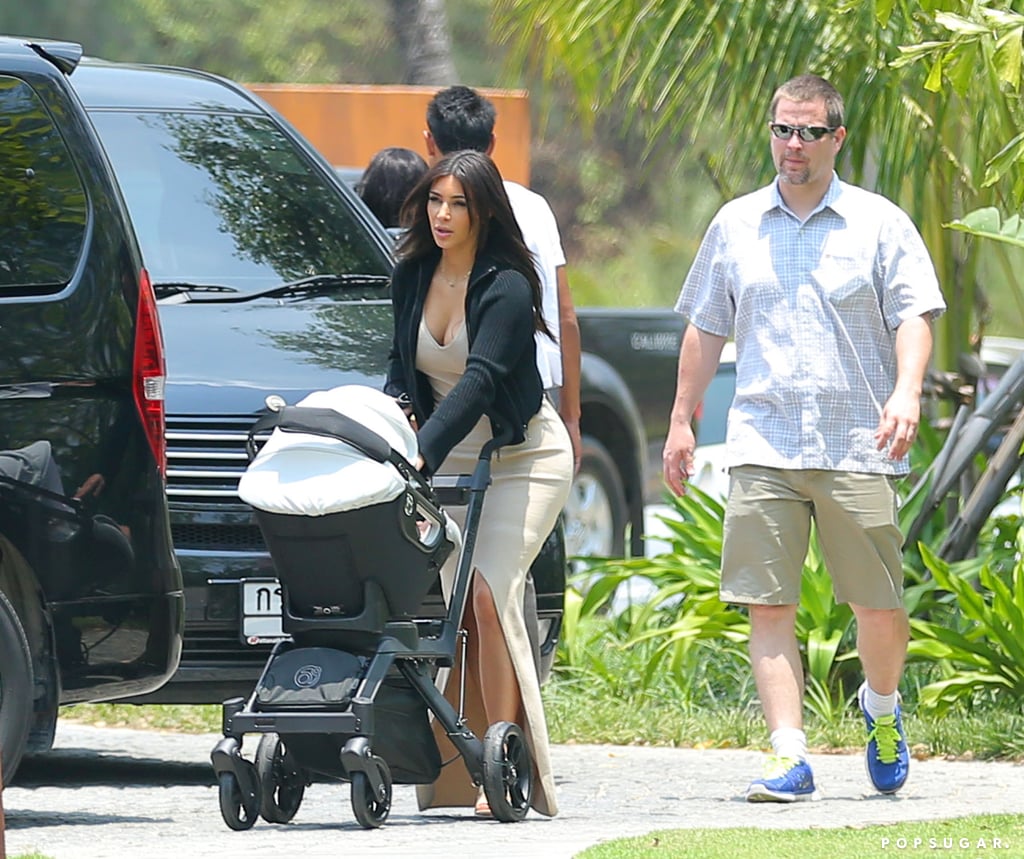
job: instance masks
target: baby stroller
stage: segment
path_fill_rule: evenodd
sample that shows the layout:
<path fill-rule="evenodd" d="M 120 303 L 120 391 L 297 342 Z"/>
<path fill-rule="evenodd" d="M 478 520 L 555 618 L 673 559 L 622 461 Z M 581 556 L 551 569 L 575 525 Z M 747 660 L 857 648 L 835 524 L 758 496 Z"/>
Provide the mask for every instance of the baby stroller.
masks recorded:
<path fill-rule="evenodd" d="M 223 702 L 223 737 L 211 752 L 223 821 L 234 830 L 249 829 L 260 815 L 268 822 L 285 823 L 293 818 L 314 775 L 350 782 L 353 813 L 364 829 L 382 827 L 390 811 L 393 785 L 431 783 L 440 775 L 442 763 L 428 714 L 432 714 L 454 744 L 474 783 L 482 785 L 495 818 L 504 822 L 520 821 L 530 807 L 533 765 L 522 728 L 508 721 L 492 724 L 481 741 L 436 686 L 437 669 L 451 667 L 466 641 L 459 628 L 470 585 L 474 542 L 490 471 L 490 456 L 506 440 L 497 438 L 484 445 L 473 474 L 460 476 L 445 487 L 430 485 L 411 464 L 417 454 L 416 437 L 398 403 L 379 391 L 356 385 L 310 394 L 296 406 L 286 406 L 280 397 L 268 397 L 269 413 L 257 421 L 247 435 L 251 463 L 239 483 L 239 496 L 252 506 L 275 565 L 281 586 L 282 629 L 291 638 L 275 645 L 251 696 Z M 441 594 L 439 571 L 462 540 L 452 592 L 447 606 Z M 439 500 L 468 505 L 464 535 L 446 515 Z M 262 734 L 253 762 L 242 757 L 242 740 L 246 733 Z M 273 433 L 256 455 L 254 437 L 271 429 Z"/>

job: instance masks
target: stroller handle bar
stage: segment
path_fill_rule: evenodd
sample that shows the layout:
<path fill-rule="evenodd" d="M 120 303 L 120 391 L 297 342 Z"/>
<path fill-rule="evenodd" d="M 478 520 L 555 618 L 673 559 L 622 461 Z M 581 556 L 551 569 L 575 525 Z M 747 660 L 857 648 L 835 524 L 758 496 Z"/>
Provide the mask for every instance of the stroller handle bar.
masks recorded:
<path fill-rule="evenodd" d="M 298 406 L 285 406 L 278 411 L 274 411 L 260 417 L 249 430 L 246 442 L 246 448 L 250 461 L 256 456 L 255 435 L 275 428 L 287 432 L 310 434 L 340 440 L 351 445 L 375 461 L 383 463 L 390 461 L 394 452 L 386 440 L 362 424 L 333 409 Z"/>
<path fill-rule="evenodd" d="M 490 460 L 494 452 L 512 439 L 513 434 L 511 428 L 503 428 L 503 432 L 499 435 L 493 437 L 484 444 L 479 455 L 479 460 Z"/>
<path fill-rule="evenodd" d="M 256 457 L 255 436 L 276 428 L 285 432 L 304 433 L 340 440 L 353 446 L 372 459 L 381 463 L 390 461 L 396 464 L 403 463 L 411 468 L 411 464 L 391 447 L 385 439 L 362 424 L 333 409 L 285 405 L 262 416 L 249 428 L 246 443 L 246 449 L 250 462 Z M 479 455 L 480 460 L 490 460 L 495 451 L 510 441 L 512 437 L 512 428 L 503 428 L 503 432 L 487 441 L 483 446 Z"/>

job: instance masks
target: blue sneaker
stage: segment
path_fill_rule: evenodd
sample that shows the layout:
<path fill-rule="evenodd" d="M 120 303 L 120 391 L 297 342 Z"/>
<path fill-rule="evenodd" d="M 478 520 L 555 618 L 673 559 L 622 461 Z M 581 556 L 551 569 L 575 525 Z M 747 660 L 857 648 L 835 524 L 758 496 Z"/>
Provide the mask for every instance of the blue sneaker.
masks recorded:
<path fill-rule="evenodd" d="M 891 794 L 899 790 L 906 781 L 909 771 L 909 753 L 898 704 L 894 714 L 874 718 L 866 712 L 863 701 L 866 685 L 862 685 L 858 693 L 858 701 L 865 719 L 868 732 L 868 742 L 866 750 L 866 767 L 872 783 L 880 793 Z"/>
<path fill-rule="evenodd" d="M 815 788 L 811 769 L 807 761 L 773 755 L 767 759 L 763 777 L 752 781 L 747 790 L 746 796 L 747 802 L 793 802 L 811 800 L 815 798 Z"/>

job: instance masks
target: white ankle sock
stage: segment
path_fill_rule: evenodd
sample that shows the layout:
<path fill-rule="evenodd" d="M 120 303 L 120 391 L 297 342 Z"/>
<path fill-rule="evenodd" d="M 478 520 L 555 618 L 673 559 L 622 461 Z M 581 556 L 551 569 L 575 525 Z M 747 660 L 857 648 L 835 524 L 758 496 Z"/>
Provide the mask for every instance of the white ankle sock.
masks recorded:
<path fill-rule="evenodd" d="M 777 756 L 791 758 L 799 760 L 806 760 L 807 752 L 807 745 L 806 734 L 802 729 L 794 728 L 779 728 L 770 733 L 770 741 L 774 752 Z"/>
<path fill-rule="evenodd" d="M 865 710 L 873 719 L 883 716 L 894 714 L 898 703 L 899 696 L 897 690 L 888 695 L 877 694 L 866 681 L 863 685 L 862 703 Z"/>

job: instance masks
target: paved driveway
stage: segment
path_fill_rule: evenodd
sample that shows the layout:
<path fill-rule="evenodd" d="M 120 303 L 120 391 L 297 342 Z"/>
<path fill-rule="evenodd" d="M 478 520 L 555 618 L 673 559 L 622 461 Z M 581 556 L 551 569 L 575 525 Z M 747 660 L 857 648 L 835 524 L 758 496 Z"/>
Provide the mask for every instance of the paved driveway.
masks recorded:
<path fill-rule="evenodd" d="M 552 820 L 531 814 L 518 825 L 475 819 L 467 811 L 417 813 L 412 787 L 396 786 L 391 815 L 382 830 L 365 831 L 353 820 L 347 784 L 312 784 L 293 822 L 283 826 L 258 822 L 251 831 L 230 832 L 221 819 L 208 755 L 218 737 L 95 728 L 64 722 L 59 727 L 55 752 L 31 761 L 4 795 L 8 856 L 36 850 L 55 859 L 194 859 L 198 857 L 457 856 L 544 859 L 568 859 L 587 846 L 610 839 L 668 828 L 753 826 L 763 828 L 855 827 L 876 823 L 894 824 L 893 844 L 901 823 L 942 819 L 976 813 L 1024 813 L 1024 765 L 934 760 L 913 763 L 907 787 L 894 798 L 871 793 L 859 755 L 811 756 L 822 800 L 794 805 L 745 804 L 740 795 L 751 775 L 759 770 L 761 756 L 755 752 L 607 746 L 557 746 L 552 749 L 562 813 Z M 1008 848 L 990 852 L 1004 856 L 1024 856 L 1024 838 L 1017 833 L 996 833 Z M 256 738 L 248 737 L 245 750 L 251 757 Z"/>

